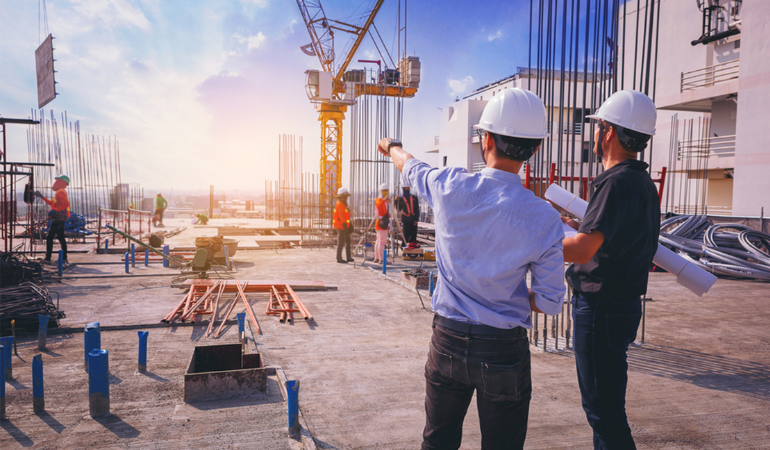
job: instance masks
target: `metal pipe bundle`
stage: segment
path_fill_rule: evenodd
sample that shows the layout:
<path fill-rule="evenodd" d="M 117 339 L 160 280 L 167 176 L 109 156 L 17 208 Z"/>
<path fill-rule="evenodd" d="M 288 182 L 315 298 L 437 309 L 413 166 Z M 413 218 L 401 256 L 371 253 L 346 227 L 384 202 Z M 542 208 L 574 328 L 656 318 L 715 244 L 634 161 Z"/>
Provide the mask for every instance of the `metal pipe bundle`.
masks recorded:
<path fill-rule="evenodd" d="M 50 317 L 49 327 L 57 327 L 60 319 L 66 317 L 64 312 L 60 310 L 54 303 L 48 290 L 28 281 L 17 286 L 0 289 L 0 327 L 10 327 L 11 320 L 15 320 L 17 326 L 30 330 L 37 330 L 39 323 L 38 315 L 46 315 Z"/>

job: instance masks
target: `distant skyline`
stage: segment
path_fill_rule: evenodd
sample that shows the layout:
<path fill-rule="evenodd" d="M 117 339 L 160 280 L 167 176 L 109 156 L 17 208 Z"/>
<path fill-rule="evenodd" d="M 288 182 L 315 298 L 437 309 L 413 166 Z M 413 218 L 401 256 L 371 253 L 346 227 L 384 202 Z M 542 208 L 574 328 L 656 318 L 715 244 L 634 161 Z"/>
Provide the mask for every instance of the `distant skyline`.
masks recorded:
<path fill-rule="evenodd" d="M 304 93 L 305 70 L 320 68 L 320 62 L 299 49 L 311 42 L 295 1 L 262 0 L 165 2 L 157 0 L 47 0 L 48 27 L 53 36 L 58 97 L 44 108 L 80 121 L 82 133 L 117 137 L 120 143 L 123 182 L 137 182 L 149 190 L 207 190 L 210 184 L 222 189 L 264 190 L 265 180 L 277 180 L 278 134 L 283 133 L 304 137 L 304 171 L 318 172 L 320 128 L 315 111 Z M 405 101 L 404 142 L 408 150 L 419 156 L 438 128 L 439 110 L 477 87 L 515 73 L 517 66 L 527 66 L 529 1 L 466 2 L 455 0 L 442 2 L 408 2 L 408 54 L 419 56 L 422 64 L 421 85 L 416 97 Z M 34 52 L 45 37 L 44 25 L 38 22 L 38 1 L 0 3 L 0 115 L 25 119 L 37 105 Z M 322 1 L 327 17 L 360 23 L 375 1 Z M 374 23 L 395 55 L 397 2 L 386 0 Z M 26 126 L 8 126 L 9 159 L 27 160 Z M 380 59 L 368 37 L 354 59 Z M 345 121 L 343 181 L 349 176 L 348 149 L 349 123 Z M 336 41 L 337 52 L 345 48 L 346 40 Z"/>

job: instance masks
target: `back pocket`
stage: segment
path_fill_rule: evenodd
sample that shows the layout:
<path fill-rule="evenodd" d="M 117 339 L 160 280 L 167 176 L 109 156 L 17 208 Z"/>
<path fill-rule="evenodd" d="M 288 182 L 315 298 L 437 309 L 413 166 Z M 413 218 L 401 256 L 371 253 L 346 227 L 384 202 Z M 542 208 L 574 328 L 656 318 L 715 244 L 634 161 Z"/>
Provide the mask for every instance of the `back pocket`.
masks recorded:
<path fill-rule="evenodd" d="M 485 363 L 481 363 L 482 374 L 482 378 L 484 385 L 484 398 L 491 401 L 517 401 L 529 398 L 532 390 L 531 383 L 531 375 L 530 356 L 528 351 L 524 359 L 519 363 L 512 365 L 501 365 Z"/>
<path fill-rule="evenodd" d="M 452 378 L 452 356 L 440 352 L 434 347 L 431 341 L 429 353 L 425 368 L 426 373 L 426 377 L 439 381 L 442 379 L 446 380 Z"/>

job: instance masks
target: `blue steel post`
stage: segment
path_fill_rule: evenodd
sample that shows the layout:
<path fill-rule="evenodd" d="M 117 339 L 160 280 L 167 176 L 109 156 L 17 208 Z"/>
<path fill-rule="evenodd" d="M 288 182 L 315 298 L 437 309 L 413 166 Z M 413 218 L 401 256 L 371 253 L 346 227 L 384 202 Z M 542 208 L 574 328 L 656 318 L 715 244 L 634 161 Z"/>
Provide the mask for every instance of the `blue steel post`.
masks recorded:
<path fill-rule="evenodd" d="M 48 315 L 42 315 L 38 314 L 39 322 L 38 345 L 38 350 L 45 350 L 46 346 L 47 332 L 49 317 Z"/>
<path fill-rule="evenodd" d="M 58 260 L 57 262 L 58 274 L 60 278 L 63 274 L 63 250 L 59 250 L 58 253 Z"/>
<path fill-rule="evenodd" d="M 236 314 L 238 322 L 238 328 L 239 338 L 242 343 L 245 341 L 245 317 L 246 313 L 245 312 L 241 312 Z"/>
<path fill-rule="evenodd" d="M 33 383 L 33 413 L 41 413 L 45 411 L 44 392 L 43 369 L 42 355 L 38 354 L 33 357 L 32 367 Z"/>
<path fill-rule="evenodd" d="M 89 406 L 91 417 L 101 417 L 109 415 L 110 411 L 109 382 L 109 359 L 107 350 L 95 349 L 90 352 L 88 356 L 89 360 Z"/>
<path fill-rule="evenodd" d="M 87 372 L 88 370 L 88 355 L 92 350 L 101 348 L 100 333 L 100 322 L 93 322 L 85 325 L 84 338 L 84 367 Z"/>
<path fill-rule="evenodd" d="M 0 420 L 5 420 L 5 401 L 6 397 L 5 392 L 6 379 L 5 372 L 5 358 L 6 348 L 8 353 L 11 353 L 11 348 L 9 348 L 4 345 L 0 345 Z"/>
<path fill-rule="evenodd" d="M 228 247 L 225 244 L 224 249 L 225 258 L 226 268 L 228 270 L 230 270 L 230 263 Z"/>
<path fill-rule="evenodd" d="M 105 249 L 104 253 L 107 254 L 109 253 L 109 238 L 105 238 Z"/>
<path fill-rule="evenodd" d="M 385 249 L 384 251 L 383 249 L 382 266 L 382 273 L 385 274 L 386 274 L 387 268 L 387 249 Z"/>
<path fill-rule="evenodd" d="M 137 367 L 139 372 L 145 372 L 147 364 L 147 353 L 148 331 L 138 331 L 139 344 L 138 357 L 138 365 Z"/>
<path fill-rule="evenodd" d="M 135 267 L 135 257 L 136 253 L 135 248 L 135 243 L 131 243 L 130 249 L 131 257 L 131 267 Z"/>
<path fill-rule="evenodd" d="M 8 337 L 0 337 L 0 345 L 4 346 L 6 350 L 3 358 L 4 362 L 4 371 L 5 378 L 9 379 L 13 379 L 12 366 L 12 352 L 14 341 L 14 336 Z"/>
<path fill-rule="evenodd" d="M 125 266 L 125 273 L 128 274 L 129 272 L 130 256 L 129 252 L 125 252 L 124 256 Z"/>
<path fill-rule="evenodd" d="M 288 425 L 290 434 L 296 434 L 299 430 L 299 426 L 298 417 L 299 413 L 298 404 L 298 393 L 300 385 L 300 380 L 291 380 L 286 382 L 286 386 L 288 407 Z"/>
<path fill-rule="evenodd" d="M 168 256 L 170 254 L 169 251 L 169 247 L 168 245 L 164 245 L 163 248 L 163 254 Z M 169 267 L 169 263 L 167 259 L 165 257 L 163 260 L 163 266 L 164 268 L 168 268 Z"/>
<path fill-rule="evenodd" d="M 429 291 L 431 296 L 433 295 L 434 289 L 434 276 L 432 271 L 430 272 L 429 273 Z"/>
<path fill-rule="evenodd" d="M 144 265 L 147 266 L 149 265 L 149 249 L 145 249 Z"/>

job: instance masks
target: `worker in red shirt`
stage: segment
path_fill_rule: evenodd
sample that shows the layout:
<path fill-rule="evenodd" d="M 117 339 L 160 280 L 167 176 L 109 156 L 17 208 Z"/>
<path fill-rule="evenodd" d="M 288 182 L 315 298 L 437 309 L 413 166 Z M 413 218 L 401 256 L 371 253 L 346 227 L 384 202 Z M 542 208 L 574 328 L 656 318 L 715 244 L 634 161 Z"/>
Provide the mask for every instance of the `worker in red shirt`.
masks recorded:
<path fill-rule="evenodd" d="M 66 190 L 70 182 L 69 176 L 64 175 L 55 178 L 55 181 L 51 189 L 55 192 L 53 199 L 48 199 L 39 192 L 35 192 L 45 203 L 52 207 L 48 214 L 51 221 L 46 240 L 46 256 L 41 262 L 44 264 L 51 264 L 51 257 L 53 246 L 53 239 L 57 238 L 61 246 L 63 253 L 63 266 L 69 265 L 67 258 L 67 248 L 64 229 L 66 220 L 70 217 L 70 204 Z"/>
<path fill-rule="evenodd" d="M 333 226 L 338 233 L 337 252 L 337 262 L 345 264 L 354 261 L 351 255 L 350 244 L 351 246 L 351 235 L 353 231 L 350 220 L 350 212 L 347 203 L 350 193 L 347 188 L 343 187 L 338 190 L 337 201 L 334 211 L 333 218 Z M 346 247 L 346 253 L 347 259 L 342 259 L 342 246 Z"/>
<path fill-rule="evenodd" d="M 382 261 L 383 253 L 387 245 L 388 233 L 390 219 L 389 208 L 389 187 L 387 183 L 384 183 L 379 186 L 381 196 L 375 200 L 376 221 L 375 219 L 376 238 L 374 258 L 374 263 L 381 263 Z"/>

